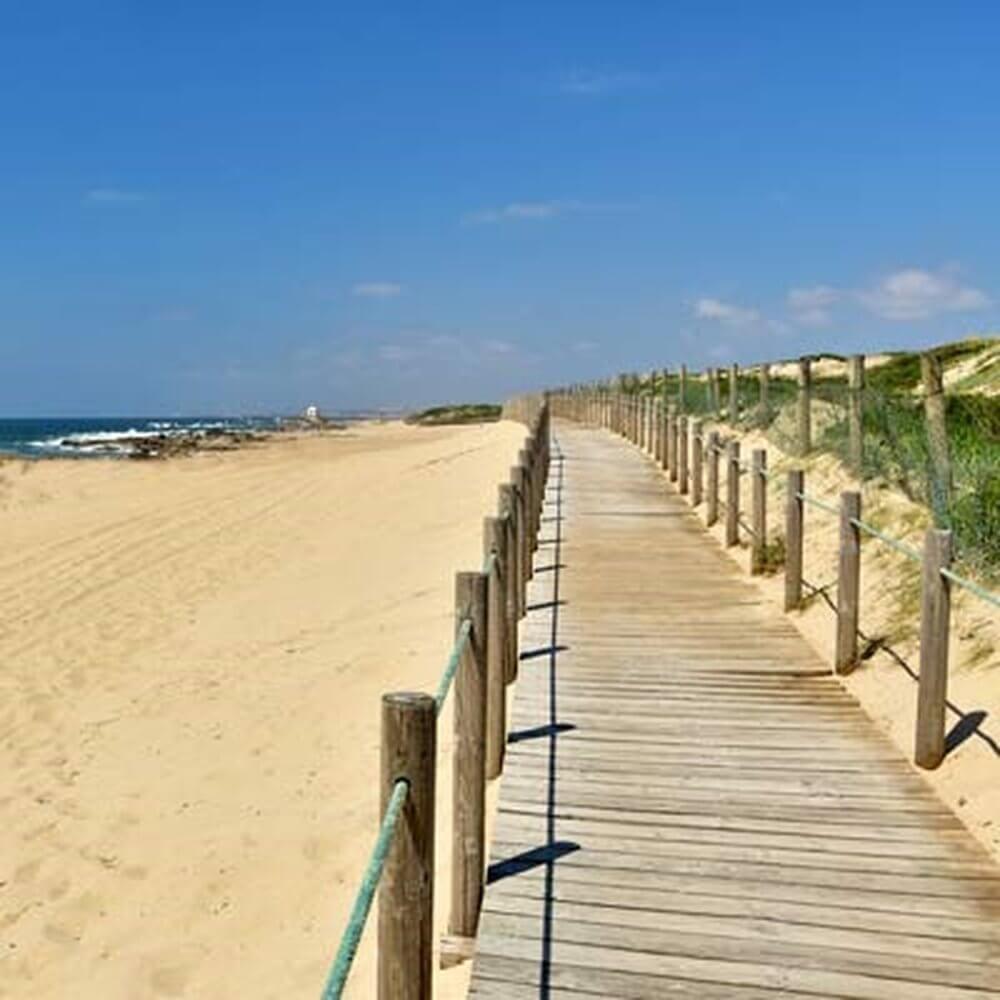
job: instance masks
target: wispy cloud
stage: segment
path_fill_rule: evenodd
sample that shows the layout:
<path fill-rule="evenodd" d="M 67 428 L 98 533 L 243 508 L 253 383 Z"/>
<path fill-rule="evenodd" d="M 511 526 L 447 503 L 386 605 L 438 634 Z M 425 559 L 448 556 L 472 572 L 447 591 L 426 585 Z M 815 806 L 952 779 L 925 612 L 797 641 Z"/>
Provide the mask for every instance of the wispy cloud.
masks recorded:
<path fill-rule="evenodd" d="M 383 299 L 395 297 L 401 294 L 402 286 L 397 283 L 382 281 L 364 282 L 353 285 L 352 294 L 357 297 Z"/>
<path fill-rule="evenodd" d="M 609 72 L 582 70 L 575 70 L 562 74 L 559 78 L 558 85 L 560 92 L 570 95 L 587 97 L 609 95 L 652 86 L 659 78 L 654 74 L 632 71 L 613 71 Z"/>
<path fill-rule="evenodd" d="M 526 222 L 543 222 L 573 214 L 615 213 L 629 210 L 632 206 L 620 203 L 587 202 L 578 200 L 563 199 L 559 200 L 527 201 L 513 201 L 499 207 L 487 208 L 466 213 L 461 220 L 463 224 L 472 225 Z"/>
<path fill-rule="evenodd" d="M 83 201 L 93 204 L 131 204 L 148 200 L 148 195 L 141 192 L 112 188 L 96 188 L 86 191 Z"/>
<path fill-rule="evenodd" d="M 475 211 L 464 215 L 462 221 L 468 224 L 489 224 L 513 221 L 541 221 L 548 220 L 572 210 L 575 203 L 555 201 L 543 201 L 541 202 L 512 202 L 498 208 L 492 208 Z"/>
<path fill-rule="evenodd" d="M 719 322 L 734 327 L 746 326 L 757 322 L 760 318 L 759 312 L 755 309 L 724 302 L 713 298 L 699 298 L 694 305 L 694 314 L 696 318 Z"/>
<path fill-rule="evenodd" d="M 820 327 L 830 325 L 832 319 L 830 308 L 843 298 L 843 292 L 826 284 L 807 287 L 790 289 L 786 298 L 787 305 L 795 322 L 804 326 Z"/>
<path fill-rule="evenodd" d="M 976 311 L 989 307 L 991 300 L 983 291 L 960 283 L 953 269 L 947 269 L 936 273 L 915 268 L 907 268 L 889 274 L 873 287 L 857 293 L 857 298 L 868 310 L 885 319 L 896 321 L 909 321 L 924 320 L 943 313 Z"/>

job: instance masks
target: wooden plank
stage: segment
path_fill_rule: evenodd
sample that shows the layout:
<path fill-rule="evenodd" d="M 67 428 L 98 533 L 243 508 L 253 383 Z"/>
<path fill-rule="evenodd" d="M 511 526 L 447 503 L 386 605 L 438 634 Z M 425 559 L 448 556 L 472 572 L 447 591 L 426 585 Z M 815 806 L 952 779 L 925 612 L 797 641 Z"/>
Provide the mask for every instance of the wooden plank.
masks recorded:
<path fill-rule="evenodd" d="M 558 544 L 540 547 L 519 639 L 521 658 L 470 997 L 758 998 L 835 996 L 883 1000 L 953 1000 L 1000 996 L 1000 871 L 782 617 L 735 571 L 683 501 L 665 490 L 662 471 L 622 440 L 601 432 L 559 424 L 562 483 L 551 482 L 548 515 L 561 517 Z"/>

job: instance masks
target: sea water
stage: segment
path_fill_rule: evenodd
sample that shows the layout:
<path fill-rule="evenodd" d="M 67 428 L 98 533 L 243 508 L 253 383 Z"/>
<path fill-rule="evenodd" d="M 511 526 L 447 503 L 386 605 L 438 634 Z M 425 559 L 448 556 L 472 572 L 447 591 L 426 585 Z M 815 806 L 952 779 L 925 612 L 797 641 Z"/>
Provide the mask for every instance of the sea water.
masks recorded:
<path fill-rule="evenodd" d="M 58 456 L 101 457 L 121 457 L 129 454 L 128 439 L 159 435 L 174 436 L 222 431 L 274 430 L 280 421 L 272 417 L 128 418 L 109 418 L 26 418 L 0 419 L 0 454 L 13 454 L 29 458 Z"/>

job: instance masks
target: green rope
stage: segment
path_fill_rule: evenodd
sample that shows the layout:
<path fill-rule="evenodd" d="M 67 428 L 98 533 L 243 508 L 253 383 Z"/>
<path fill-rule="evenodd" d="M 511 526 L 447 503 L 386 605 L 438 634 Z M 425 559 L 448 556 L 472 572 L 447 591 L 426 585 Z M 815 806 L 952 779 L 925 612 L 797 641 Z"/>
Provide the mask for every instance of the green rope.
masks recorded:
<path fill-rule="evenodd" d="M 920 552 L 908 545 L 884 534 L 870 525 L 855 518 L 851 518 L 851 523 L 860 530 L 876 538 L 907 557 L 918 562 L 922 562 L 922 556 Z"/>
<path fill-rule="evenodd" d="M 834 515 L 839 517 L 840 513 L 839 508 L 818 499 L 807 494 L 801 492 L 796 494 L 797 498 L 805 502 Z"/>
<path fill-rule="evenodd" d="M 1000 608 L 1000 597 L 986 590 L 974 582 L 960 576 L 947 568 L 941 568 L 941 574 L 954 583 L 978 596 L 982 599 Z"/>
<path fill-rule="evenodd" d="M 455 643 L 435 695 L 436 713 L 440 714 L 467 643 L 471 634 L 472 626 L 472 619 L 466 618 L 462 622 L 459 628 Z"/>
<path fill-rule="evenodd" d="M 380 827 L 372 853 L 365 871 L 330 973 L 320 1000 L 340 1000 L 370 912 L 377 886 L 382 874 L 395 831 L 409 788 L 408 782 L 401 778 L 395 784 Z"/>

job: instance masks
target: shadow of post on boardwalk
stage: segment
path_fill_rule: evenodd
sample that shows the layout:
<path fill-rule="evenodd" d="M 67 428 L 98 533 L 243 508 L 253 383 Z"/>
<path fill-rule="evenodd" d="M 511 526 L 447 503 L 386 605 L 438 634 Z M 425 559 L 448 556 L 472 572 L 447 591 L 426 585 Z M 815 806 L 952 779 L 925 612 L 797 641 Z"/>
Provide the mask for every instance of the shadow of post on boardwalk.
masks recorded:
<path fill-rule="evenodd" d="M 533 606 L 536 610 L 551 610 L 551 626 L 548 645 L 537 649 L 524 651 L 519 658 L 523 661 L 535 661 L 545 657 L 548 663 L 537 668 L 547 669 L 548 697 L 548 718 L 545 724 L 511 733 L 508 738 L 509 744 L 538 739 L 548 739 L 546 782 L 545 843 L 494 863 L 488 869 L 487 884 L 544 867 L 544 883 L 541 946 L 539 965 L 539 998 L 546 1000 L 550 995 L 555 865 L 563 858 L 579 850 L 580 844 L 556 839 L 555 820 L 558 737 L 563 733 L 576 729 L 575 724 L 558 720 L 557 683 L 557 657 L 569 648 L 559 643 L 559 612 L 564 603 L 560 597 L 561 571 L 566 567 L 561 561 L 562 529 L 563 520 L 562 507 L 564 458 L 556 439 L 553 443 L 553 464 L 556 469 L 556 480 L 553 488 L 554 500 L 546 500 L 546 507 L 554 506 L 556 512 L 549 518 L 542 519 L 555 524 L 555 537 L 548 542 L 552 549 L 552 562 L 534 572 L 553 572 L 553 586 L 551 599 Z"/>

